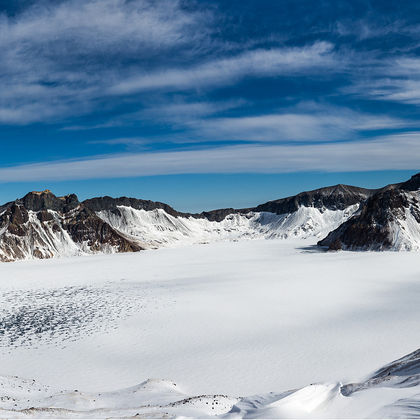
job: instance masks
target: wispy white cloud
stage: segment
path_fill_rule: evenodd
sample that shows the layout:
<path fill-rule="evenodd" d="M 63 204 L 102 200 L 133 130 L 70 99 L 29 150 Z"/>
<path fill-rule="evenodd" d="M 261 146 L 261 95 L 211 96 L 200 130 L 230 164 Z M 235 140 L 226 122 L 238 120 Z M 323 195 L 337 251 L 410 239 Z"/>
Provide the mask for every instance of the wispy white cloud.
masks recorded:
<path fill-rule="evenodd" d="M 151 74 L 144 73 L 119 82 L 109 88 L 109 92 L 113 94 L 132 94 L 137 92 L 158 89 L 192 89 L 209 86 L 229 84 L 241 78 L 248 76 L 260 77 L 312 73 L 316 74 L 327 69 L 333 70 L 335 72 L 340 71 L 345 63 L 343 59 L 336 56 L 331 43 L 321 41 L 304 47 L 261 49 L 248 51 L 233 57 L 212 60 L 192 67 L 171 69 Z"/>
<path fill-rule="evenodd" d="M 175 103 L 168 105 L 161 105 L 153 106 L 135 114 L 126 115 L 120 123 L 128 123 L 129 119 L 140 120 L 149 119 L 157 123 L 162 122 L 181 133 L 166 136 L 161 140 L 176 142 L 236 140 L 265 142 L 312 141 L 334 141 L 346 139 L 356 139 L 364 132 L 391 129 L 406 129 L 417 125 L 416 121 L 393 117 L 386 115 L 365 113 L 347 108 L 311 102 L 302 102 L 296 105 L 277 110 L 268 114 L 252 114 L 247 108 L 247 104 L 253 106 L 245 101 L 230 101 L 226 102 L 213 102 Z M 219 112 L 242 107 L 243 115 L 235 117 L 218 117 Z"/>
<path fill-rule="evenodd" d="M 388 21 L 379 20 L 376 14 L 376 18 L 372 16 L 371 18 L 367 17 L 359 19 L 343 19 L 337 22 L 334 26 L 334 31 L 341 36 L 353 36 L 360 40 L 364 40 L 374 38 L 380 38 L 390 34 L 412 33 L 415 27 L 412 25 L 408 26 L 405 22 L 400 20 Z"/>
<path fill-rule="evenodd" d="M 0 168 L 0 182 L 42 181 L 52 181 L 86 179 L 134 177 L 156 175 L 202 173 L 279 173 L 303 171 L 322 171 L 326 172 L 345 171 L 358 171 L 410 169 L 418 168 L 420 160 L 420 132 L 414 132 L 377 138 L 369 141 L 360 141 L 356 143 L 328 143 L 312 145 L 271 145 L 233 146 L 199 150 L 194 150 L 103 156 L 80 160 L 59 161 Z"/>
<path fill-rule="evenodd" d="M 91 144 L 97 144 L 118 145 L 133 146 L 144 145 L 150 143 L 150 138 L 134 137 L 120 137 L 122 138 L 117 138 L 98 140 L 93 140 L 88 142 Z"/>
<path fill-rule="evenodd" d="M 347 90 L 360 96 L 367 97 L 375 100 L 384 101 L 389 101 L 399 103 L 416 105 L 420 105 L 420 79 L 403 79 L 399 78 L 395 79 L 385 78 L 368 83 L 362 82 Z M 363 86 L 366 89 L 362 90 Z"/>
<path fill-rule="evenodd" d="M 305 111 L 294 108 L 271 114 L 241 117 L 204 119 L 193 121 L 190 125 L 196 135 L 216 140 L 224 139 L 258 141 L 266 142 L 271 141 L 277 142 L 286 141 L 335 141 L 345 139 L 354 139 L 360 136 L 360 132 L 385 129 L 394 129 L 413 126 L 413 122 L 382 115 L 375 115 L 357 112 L 341 107 L 325 107 L 321 106 L 309 111 Z"/>
<path fill-rule="evenodd" d="M 145 91 L 173 91 L 209 88 L 228 85 L 247 77 L 269 77 L 285 75 L 318 74 L 327 69 L 336 72 L 341 70 L 345 64 L 343 57 L 337 57 L 332 44 L 325 42 L 317 42 L 305 46 L 247 50 L 215 57 L 215 49 L 203 59 L 196 50 L 209 50 L 213 45 L 210 37 L 212 16 L 207 12 L 192 12 L 182 8 L 180 1 L 118 0 L 70 0 L 60 3 L 33 7 L 14 18 L 0 16 L 0 123 L 23 124 L 85 114 L 95 109 L 105 99 L 115 96 L 133 95 Z M 188 109 L 194 114 L 199 110 Z M 162 56 L 168 57 L 163 63 Z"/>
<path fill-rule="evenodd" d="M 69 43 L 79 47 L 78 51 L 66 51 L 71 56 L 102 52 L 118 54 L 118 49 L 123 47 L 122 55 L 130 48 L 133 53 L 148 48 L 156 48 L 160 51 L 163 47 L 169 47 L 180 44 L 191 44 L 191 37 L 202 40 L 209 27 L 206 23 L 212 17 L 208 13 L 194 13 L 183 11 L 179 0 L 161 0 L 157 1 L 143 0 L 126 1 L 122 0 L 67 0 L 69 1 L 51 3 L 41 2 L 27 9 L 21 14 L 11 19 L 3 14 L 0 23 L 0 45 L 10 48 L 8 44 L 18 47 L 15 57 L 26 52 L 23 43 L 28 43 L 30 47 L 34 47 L 44 55 L 59 53 L 59 47 Z M 202 25 L 199 32 L 195 33 L 199 25 Z"/>
<path fill-rule="evenodd" d="M 346 63 L 345 57 L 337 56 L 331 43 L 320 41 L 297 47 L 281 47 L 263 48 L 245 44 L 232 49 L 228 42 L 224 45 L 213 36 L 217 28 L 214 13 L 205 8 L 184 7 L 185 3 L 180 0 L 67 0 L 62 2 L 39 2 L 13 17 L 0 14 L 0 123 L 22 124 L 48 121 L 83 115 L 103 106 L 105 100 L 110 107 L 116 95 L 123 96 L 156 91 L 162 92 L 201 89 L 228 85 L 247 77 L 273 77 L 285 75 L 320 74 L 326 71 L 339 72 Z"/>
<path fill-rule="evenodd" d="M 127 119 L 137 118 L 149 118 L 155 120 L 174 121 L 172 122 L 181 121 L 202 117 L 206 117 L 225 111 L 246 106 L 248 101 L 239 98 L 237 99 L 218 101 L 194 101 L 190 102 L 183 100 L 184 101 L 174 99 L 171 103 L 160 101 L 158 103 L 147 106 L 144 110 L 135 114 L 127 115 Z"/>
<path fill-rule="evenodd" d="M 209 48 L 212 15 L 205 10 L 195 11 L 183 7 L 181 1 L 163 0 L 68 0 L 63 2 L 39 2 L 13 17 L 0 14 L 0 122 L 21 123 L 40 121 L 45 122 L 52 118 L 86 113 L 96 106 L 95 102 L 103 97 L 107 86 L 118 82 L 133 68 L 145 71 L 159 61 L 163 53 L 168 55 L 167 63 L 171 62 L 170 56 L 184 59 Z"/>
<path fill-rule="evenodd" d="M 161 99 L 155 102 L 149 101 L 144 105 L 142 110 L 119 115 L 106 122 L 102 127 L 111 126 L 120 126 L 134 124 L 140 121 L 149 121 L 158 123 L 173 124 L 180 126 L 186 126 L 188 122 L 192 122 L 202 118 L 209 117 L 213 115 L 247 105 L 247 101 L 241 99 L 237 99 L 218 101 L 193 101 L 177 100 L 176 98 L 169 102 Z"/>
<path fill-rule="evenodd" d="M 398 103 L 420 105 L 420 59 L 412 56 L 398 56 L 396 57 L 383 59 L 370 64 L 367 69 L 363 74 L 356 77 L 351 85 L 340 90 L 344 93 L 349 93 L 360 97 L 372 99 L 380 101 L 390 101 Z"/>
<path fill-rule="evenodd" d="M 223 47 L 216 44 L 215 12 L 204 8 L 184 7 L 186 2 L 179 0 L 67 0 L 58 2 L 39 2 L 13 17 L 0 14 L 0 123 L 21 124 L 69 119 L 68 130 L 125 126 L 140 122 L 164 124 L 174 132 L 162 136 L 161 140 L 174 142 L 227 141 L 278 142 L 293 141 L 301 142 L 359 139 L 361 132 L 386 129 L 406 129 L 414 126 L 414 122 L 386 115 L 375 115 L 353 110 L 348 107 L 317 106 L 306 108 L 271 105 L 271 109 L 262 111 L 233 95 L 229 100 L 209 100 L 216 88 L 232 86 L 245 79 L 271 78 L 304 76 L 314 84 L 314 76 L 324 80 L 339 73 L 354 80 L 352 87 L 340 91 L 364 98 L 420 105 L 420 60 L 413 56 L 380 57 L 379 51 L 362 52 L 338 47 L 331 41 L 314 40 L 306 45 L 285 46 L 286 37 L 276 41 L 274 33 L 269 47 L 258 39 Z M 343 36 L 354 35 L 360 40 L 376 38 L 402 30 L 406 33 L 415 34 L 417 26 L 404 27 L 400 20 L 384 25 L 364 19 L 357 21 L 349 19 L 335 25 L 335 33 Z M 134 103 L 128 114 L 114 116 L 108 121 L 96 121 L 90 126 L 81 125 L 70 119 L 100 109 L 109 111 L 116 104 Z M 130 138 L 124 136 L 96 141 L 112 145 L 140 145 L 158 140 L 153 135 L 147 139 L 141 135 Z M 182 90 L 184 101 L 173 97 L 174 91 L 178 96 Z M 245 112 L 228 112 L 243 107 Z"/>

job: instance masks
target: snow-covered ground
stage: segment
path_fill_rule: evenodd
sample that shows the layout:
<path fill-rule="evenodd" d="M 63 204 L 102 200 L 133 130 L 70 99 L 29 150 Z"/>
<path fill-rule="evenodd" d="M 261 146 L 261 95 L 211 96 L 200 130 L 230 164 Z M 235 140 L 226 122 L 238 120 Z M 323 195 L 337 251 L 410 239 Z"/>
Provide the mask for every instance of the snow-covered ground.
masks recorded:
<path fill-rule="evenodd" d="M 338 383 L 358 382 L 383 365 L 419 348 L 420 291 L 418 253 L 355 253 L 351 252 L 329 253 L 317 252 L 310 246 L 315 240 L 288 240 L 225 242 L 146 251 L 132 254 L 102 255 L 0 264 L 0 375 L 37 380 L 30 393 L 17 378 L 0 379 L 0 403 L 2 408 L 13 409 L 12 401 L 2 399 L 13 387 L 29 397 L 17 396 L 16 408 L 49 407 L 77 410 L 120 408 L 119 412 L 96 411 L 96 416 L 135 415 L 136 411 L 123 412 L 121 407 L 135 409 L 143 405 L 173 405 L 162 411 L 174 415 L 208 416 L 216 411 L 221 415 L 233 410 L 229 416 L 272 417 L 314 415 L 319 404 L 323 407 L 322 416 L 366 416 L 395 399 L 407 396 L 406 389 L 381 389 L 370 391 L 378 406 L 362 402 L 352 411 L 352 401 L 361 401 L 364 397 L 345 397 L 338 393 Z M 6 416 L 76 416 L 75 412 L 29 411 L 16 413 L 4 412 Z M 294 396 L 282 393 L 298 387 L 300 392 Z M 162 378 L 166 381 L 144 381 L 152 378 Z M 205 395 L 201 400 L 184 398 Z M 332 400 L 330 412 L 323 409 Z M 49 385 L 48 389 L 38 386 L 37 382 Z M 237 397 L 255 395 L 243 401 Z M 113 394 L 103 394 L 115 390 L 124 390 Z"/>

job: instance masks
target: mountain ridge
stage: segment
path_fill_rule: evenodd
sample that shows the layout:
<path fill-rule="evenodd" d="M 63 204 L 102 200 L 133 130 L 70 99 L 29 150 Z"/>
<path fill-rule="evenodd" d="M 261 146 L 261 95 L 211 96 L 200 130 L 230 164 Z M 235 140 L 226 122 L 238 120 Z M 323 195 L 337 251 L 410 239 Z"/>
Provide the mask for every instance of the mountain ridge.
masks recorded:
<path fill-rule="evenodd" d="M 149 210 L 160 208 L 164 209 L 167 213 L 176 216 L 206 218 L 212 221 L 220 221 L 229 214 L 236 213 L 247 213 L 253 211 L 267 211 L 279 214 L 295 211 L 302 205 L 309 206 L 312 199 L 312 206 L 319 208 L 323 207 L 333 210 L 340 209 L 342 210 L 350 205 L 358 203 L 361 199 L 366 198 L 378 190 L 374 189 L 367 189 L 355 186 L 340 184 L 332 186 L 323 187 L 316 189 L 302 192 L 291 196 L 269 201 L 254 207 L 242 208 L 223 208 L 205 211 L 199 213 L 183 212 L 179 212 L 167 204 L 161 202 L 125 197 L 112 197 L 108 196 L 91 198 L 83 201 L 88 207 L 95 211 L 106 210 L 113 210 L 119 205 L 128 205 L 134 208 Z M 333 200 L 334 197 L 341 198 L 341 201 Z"/>
<path fill-rule="evenodd" d="M 25 259 L 98 253 L 135 252 L 145 249 L 180 244 L 204 243 L 214 241 L 265 238 L 318 238 L 318 244 L 331 250 L 344 249 L 363 250 L 410 249 L 410 232 L 403 239 L 405 228 L 397 229 L 404 220 L 410 222 L 410 229 L 419 236 L 418 245 L 420 249 L 420 209 L 418 193 L 420 186 L 420 174 L 415 174 L 410 180 L 376 189 L 369 189 L 341 184 L 325 187 L 270 201 L 253 207 L 240 209 L 228 208 L 192 213 L 178 211 L 166 203 L 127 197 L 93 197 L 80 202 L 76 194 L 56 196 L 49 190 L 30 192 L 23 197 L 0 206 L 0 261 L 11 261 Z M 393 232 L 399 233 L 393 238 Z M 417 249 L 417 242 L 412 248 Z"/>
<path fill-rule="evenodd" d="M 32 192 L 17 200 L 7 203 L 0 208 L 0 261 L 11 261 L 30 258 L 48 258 L 62 254 L 91 253 L 105 251 L 111 247 L 121 252 L 138 251 L 142 249 L 139 245 L 131 242 L 121 235 L 80 202 L 74 194 L 61 197 L 57 197 L 48 190 L 40 192 Z"/>

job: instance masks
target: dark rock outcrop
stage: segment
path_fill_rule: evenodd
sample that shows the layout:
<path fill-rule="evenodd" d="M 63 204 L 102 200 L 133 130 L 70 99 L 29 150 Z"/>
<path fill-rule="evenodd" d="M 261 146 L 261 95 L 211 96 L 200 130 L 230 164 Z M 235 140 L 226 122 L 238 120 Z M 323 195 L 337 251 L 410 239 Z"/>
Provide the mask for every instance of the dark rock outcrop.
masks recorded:
<path fill-rule="evenodd" d="M 97 216 L 95 212 L 82 204 L 74 194 L 63 197 L 57 197 L 48 190 L 41 192 L 33 192 L 20 199 L 0 207 L 0 261 L 11 261 L 28 258 L 48 258 L 64 254 L 106 252 L 134 252 L 143 249 L 140 245 L 126 238 Z"/>
<path fill-rule="evenodd" d="M 251 209 L 238 209 L 228 208 L 226 209 L 220 209 L 202 212 L 201 213 L 192 215 L 193 217 L 198 218 L 204 218 L 210 221 L 220 222 L 225 219 L 228 215 L 235 214 L 245 214 L 253 210 Z"/>
<path fill-rule="evenodd" d="M 317 244 L 333 249 L 368 249 L 381 250 L 393 247 L 391 224 L 396 221 L 403 220 L 408 215 L 420 225 L 420 208 L 418 192 L 420 185 L 420 173 L 406 182 L 387 186 L 379 190 L 372 190 L 339 184 L 339 185 L 303 192 L 297 195 L 267 202 L 252 208 L 238 209 L 229 208 L 202 212 L 194 214 L 179 212 L 164 203 L 125 197 L 113 198 L 108 196 L 89 199 L 82 202 L 73 194 L 58 198 L 48 190 L 41 192 L 32 192 L 20 199 L 0 206 L 0 261 L 7 261 L 26 258 L 48 258 L 58 255 L 71 255 L 79 253 L 112 252 L 134 252 L 143 249 L 137 238 L 132 236 L 129 230 L 120 229 L 119 223 L 113 224 L 111 218 L 103 217 L 102 211 L 114 216 L 121 216 L 120 206 L 146 211 L 161 210 L 173 217 L 190 217 L 218 222 L 233 214 L 246 214 L 250 212 L 268 212 L 280 215 L 294 213 L 301 207 L 312 207 L 321 210 L 344 210 L 353 205 L 360 205 L 359 211 Z M 177 229 L 175 223 L 170 229 Z"/>
<path fill-rule="evenodd" d="M 234 209 L 233 208 L 213 210 L 193 215 L 195 217 L 202 218 L 206 218 L 211 221 L 221 221 L 231 214 L 245 214 L 251 212 L 268 212 L 278 214 L 287 214 L 295 212 L 302 206 L 333 210 L 343 210 L 354 204 L 360 204 L 377 191 L 353 186 L 339 184 L 334 186 L 326 187 L 310 191 L 303 192 L 296 195 L 267 202 L 252 208 Z"/>
<path fill-rule="evenodd" d="M 365 201 L 358 212 L 351 218 L 340 226 L 335 230 L 329 233 L 327 237 L 317 243 L 318 245 L 327 247 L 331 250 L 347 249 L 348 250 L 376 250 L 374 251 L 393 249 L 398 246 L 395 242 L 395 238 L 394 229 L 405 229 L 398 226 L 407 219 L 407 210 L 411 216 L 420 224 L 420 215 L 419 196 L 417 192 L 420 187 L 420 174 L 416 174 L 408 181 L 403 183 L 390 185 L 379 190 Z"/>
<path fill-rule="evenodd" d="M 346 185 L 339 184 L 334 186 L 327 187 L 305 192 L 289 197 L 265 203 L 254 208 L 253 211 L 265 211 L 280 214 L 291 213 L 297 211 L 302 206 L 333 210 L 343 210 L 352 205 L 361 203 L 377 191 Z"/>
<path fill-rule="evenodd" d="M 409 180 L 403 183 L 397 185 L 401 190 L 410 191 L 416 191 L 420 189 L 420 173 L 418 173 L 414 175 Z"/>
<path fill-rule="evenodd" d="M 115 230 L 107 223 L 100 218 L 92 211 L 82 206 L 76 214 L 63 222 L 63 227 L 69 234 L 75 243 L 86 243 L 89 249 L 96 252 L 99 252 L 106 246 L 112 247 L 116 252 L 134 252 L 139 251 L 143 248 L 121 236 L 121 234 Z"/>
<path fill-rule="evenodd" d="M 221 221 L 231 214 L 239 213 L 244 214 L 251 212 L 268 212 L 278 214 L 287 214 L 295 212 L 302 206 L 333 210 L 343 210 L 352 205 L 361 203 L 377 191 L 376 190 L 366 189 L 353 186 L 339 184 L 334 186 L 326 187 L 310 191 L 303 192 L 296 195 L 267 202 L 255 207 L 239 209 L 228 208 L 209 211 L 193 215 L 194 217 L 205 218 L 211 221 Z"/>
<path fill-rule="evenodd" d="M 84 200 L 83 204 L 85 207 L 95 212 L 104 211 L 111 211 L 119 215 L 118 206 L 124 206 L 133 208 L 139 210 L 152 211 L 150 210 L 161 209 L 167 213 L 175 217 L 184 216 L 186 217 L 191 215 L 188 213 L 184 213 L 176 211 L 170 206 L 164 203 L 125 197 L 114 198 L 107 196 Z"/>
<path fill-rule="evenodd" d="M 76 195 L 72 194 L 62 197 L 56 197 L 50 190 L 46 190 L 41 192 L 33 192 L 29 193 L 19 200 L 17 200 L 17 204 L 22 204 L 25 209 L 33 211 L 38 212 L 42 210 L 51 210 L 64 213 L 75 209 L 80 205 L 79 201 Z"/>

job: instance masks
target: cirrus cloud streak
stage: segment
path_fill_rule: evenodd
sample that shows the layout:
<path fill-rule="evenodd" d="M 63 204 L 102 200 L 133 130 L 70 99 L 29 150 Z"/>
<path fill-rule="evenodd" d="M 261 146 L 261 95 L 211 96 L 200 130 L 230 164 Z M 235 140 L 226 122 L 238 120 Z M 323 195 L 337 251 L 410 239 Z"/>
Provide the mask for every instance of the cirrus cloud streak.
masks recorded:
<path fill-rule="evenodd" d="M 318 171 L 331 172 L 416 169 L 420 161 L 420 131 L 377 138 L 372 140 L 348 143 L 335 143 L 311 145 L 271 145 L 229 146 L 209 149 L 115 155 L 93 157 L 89 159 L 47 162 L 0 168 L 0 182 L 53 181 L 110 178 L 119 178 L 173 174 L 214 173 L 282 173 L 304 171 Z"/>

